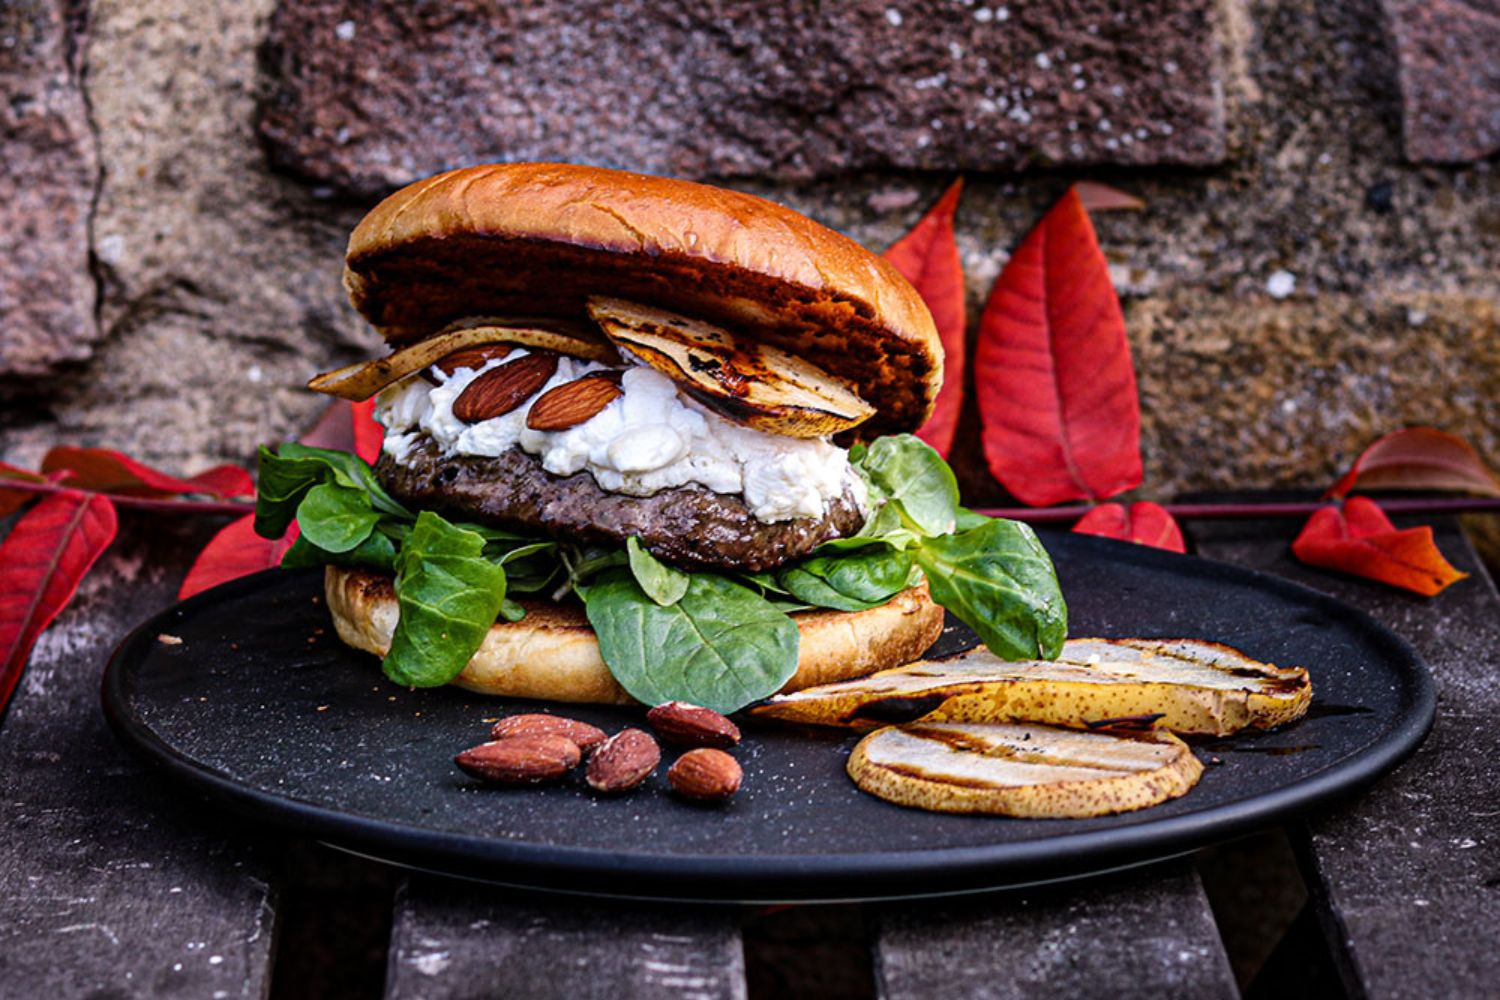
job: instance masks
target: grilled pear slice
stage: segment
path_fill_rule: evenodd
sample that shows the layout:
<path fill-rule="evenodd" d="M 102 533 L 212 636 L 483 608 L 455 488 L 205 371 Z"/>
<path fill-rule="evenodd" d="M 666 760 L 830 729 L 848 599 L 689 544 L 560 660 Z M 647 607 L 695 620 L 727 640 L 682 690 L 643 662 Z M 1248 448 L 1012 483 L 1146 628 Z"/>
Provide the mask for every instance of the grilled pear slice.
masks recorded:
<path fill-rule="evenodd" d="M 827 437 L 853 427 L 875 414 L 875 409 L 833 376 L 807 361 L 772 346 L 739 340 L 723 328 L 666 311 L 608 297 L 591 297 L 587 311 L 613 342 L 679 384 L 686 393 L 729 419 L 766 432 L 801 438 Z"/>
<path fill-rule="evenodd" d="M 753 714 L 792 722 L 863 727 L 910 720 L 990 722 L 1017 719 L 1057 725 L 1088 726 L 1112 719 L 1156 715 L 1164 727 L 1177 732 L 1223 736 L 1247 728 L 1268 729 L 1302 717 L 1311 701 L 1312 688 L 1306 669 L 1261 663 L 1223 644 L 1191 639 L 1115 639 L 1081 638 L 1067 641 L 1058 660 L 1006 661 L 981 647 L 947 659 L 920 661 L 858 679 L 820 686 L 773 698 L 752 710 Z"/>
<path fill-rule="evenodd" d="M 1204 767 L 1181 740 L 1166 730 L 1120 731 L 1082 731 L 1034 724 L 921 722 L 875 730 L 859 742 L 848 761 L 847 771 L 861 790 L 901 806 L 942 812 L 991 814 L 1032 818 L 1086 818 L 1146 808 L 1185 794 L 1196 784 Z"/>
<path fill-rule="evenodd" d="M 538 318 L 468 317 L 454 322 L 432 337 L 400 349 L 385 357 L 355 364 L 316 376 L 307 384 L 311 390 L 358 402 L 366 400 L 397 381 L 438 362 L 456 351 L 492 344 L 512 344 L 532 349 L 541 349 L 607 364 L 619 364 L 619 354 L 610 343 L 582 324 L 560 319 Z"/>

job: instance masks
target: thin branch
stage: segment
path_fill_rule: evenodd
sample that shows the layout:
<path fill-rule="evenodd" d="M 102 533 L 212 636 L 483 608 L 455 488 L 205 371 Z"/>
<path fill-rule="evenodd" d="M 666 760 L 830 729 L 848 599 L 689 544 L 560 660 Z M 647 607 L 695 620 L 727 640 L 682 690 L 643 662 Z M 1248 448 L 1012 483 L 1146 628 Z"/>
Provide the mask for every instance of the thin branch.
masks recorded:
<path fill-rule="evenodd" d="M 1167 512 L 1179 520 L 1213 519 L 1302 518 L 1330 505 L 1333 501 L 1299 501 L 1295 502 L 1270 502 L 1167 504 L 1162 505 Z M 1480 512 L 1500 512 L 1500 498 L 1474 497 L 1424 498 L 1379 499 L 1379 506 L 1388 514 L 1450 514 Z M 1054 507 L 1024 508 L 987 508 L 976 511 L 987 516 L 1037 523 L 1063 523 L 1077 520 L 1091 508 L 1080 505 Z"/>
<path fill-rule="evenodd" d="M 254 511 L 254 503 L 234 501 L 210 501 L 152 498 L 106 493 L 100 493 L 106 496 L 118 507 L 153 511 L 195 514 L 242 516 Z M 41 494 L 51 494 L 72 490 L 85 493 L 96 493 L 101 491 L 83 490 L 67 485 L 66 481 L 59 483 L 39 483 L 16 479 L 0 479 L 0 491 L 14 491 Z"/>

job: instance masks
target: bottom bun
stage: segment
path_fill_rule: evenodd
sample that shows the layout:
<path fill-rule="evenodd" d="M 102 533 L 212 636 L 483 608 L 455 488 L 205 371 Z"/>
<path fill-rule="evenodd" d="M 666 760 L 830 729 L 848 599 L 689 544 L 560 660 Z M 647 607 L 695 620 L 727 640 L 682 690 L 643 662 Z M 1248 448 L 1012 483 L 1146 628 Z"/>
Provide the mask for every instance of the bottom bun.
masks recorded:
<path fill-rule="evenodd" d="M 553 701 L 634 704 L 601 659 L 597 639 L 580 604 L 520 600 L 527 614 L 521 622 L 496 622 L 462 672 L 450 683 L 480 693 Z M 903 591 L 881 607 L 859 612 L 812 610 L 791 614 L 800 632 L 798 669 L 780 693 L 860 676 L 907 663 L 921 656 L 942 632 L 944 614 L 923 583 Z M 339 636 L 347 645 L 384 657 L 400 615 L 391 576 L 370 571 L 330 566 L 326 569 L 325 594 Z"/>

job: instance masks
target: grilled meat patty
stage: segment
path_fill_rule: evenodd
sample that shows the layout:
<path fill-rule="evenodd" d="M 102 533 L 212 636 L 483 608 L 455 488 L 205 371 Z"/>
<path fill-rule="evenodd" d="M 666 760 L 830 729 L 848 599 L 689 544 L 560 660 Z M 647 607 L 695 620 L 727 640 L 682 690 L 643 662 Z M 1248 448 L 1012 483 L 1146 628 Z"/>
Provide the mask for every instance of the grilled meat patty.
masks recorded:
<path fill-rule="evenodd" d="M 425 438 L 412 448 L 402 465 L 383 454 L 375 469 L 380 482 L 403 503 L 497 526 L 534 528 L 548 535 L 588 544 L 622 544 L 633 534 L 657 557 L 684 566 L 755 571 L 773 568 L 807 554 L 824 540 L 856 534 L 865 517 L 849 491 L 833 502 L 824 517 L 766 523 L 757 519 L 739 496 L 720 494 L 695 486 L 665 490 L 645 498 L 603 491 L 587 471 L 561 478 L 544 471 L 538 458 L 515 448 L 497 457 L 442 457 L 435 443 Z"/>

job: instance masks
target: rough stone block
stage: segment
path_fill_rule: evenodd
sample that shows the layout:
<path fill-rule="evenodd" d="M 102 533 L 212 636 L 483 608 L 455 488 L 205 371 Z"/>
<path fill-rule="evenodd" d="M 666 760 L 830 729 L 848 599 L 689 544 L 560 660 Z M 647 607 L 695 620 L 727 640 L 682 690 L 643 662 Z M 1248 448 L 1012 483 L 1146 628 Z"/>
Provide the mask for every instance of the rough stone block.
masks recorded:
<path fill-rule="evenodd" d="M 93 214 L 94 262 L 100 281 L 99 322 L 105 334 L 89 361 L 38 384 L 46 416 L 28 427 L 25 410 L 0 404 L 0 456 L 27 465 L 57 442 L 119 448 L 186 474 L 214 461 L 250 459 L 256 448 L 307 426 L 327 402 L 304 388 L 311 374 L 372 352 L 376 338 L 349 308 L 339 282 L 344 244 L 362 209 L 319 197 L 304 185 L 269 172 L 253 127 L 256 54 L 271 11 L 271 0 L 97 0 L 92 10 L 85 84 L 104 168 Z"/>
<path fill-rule="evenodd" d="M 35 378 L 50 373 L 58 363 L 86 359 L 99 335 L 94 319 L 95 287 L 89 268 L 89 214 L 97 172 L 96 152 L 80 81 L 82 47 L 85 43 L 86 4 L 78 0 L 17 0 L 0 5 L 0 94 L 0 149 L 5 150 L 0 177 L 0 376 Z"/>
<path fill-rule="evenodd" d="M 1208 0 L 1055 0 L 1025 4 L 781 0 L 755 4 L 575 0 L 494 4 L 470 0 L 412 4 L 390 0 L 316 0 L 280 4 L 271 24 L 267 64 L 271 79 L 259 126 L 280 166 L 367 196 L 447 167 L 491 160 L 562 159 L 689 176 L 804 178 L 862 168 L 1013 169 L 1039 164 L 1213 164 L 1224 158 L 1225 139 L 1217 53 Z"/>
<path fill-rule="evenodd" d="M 1466 162 L 1485 158 L 1500 150 L 1500 36 L 1500 0 L 1384 0 L 1399 63 L 1405 154 L 1413 162 Z"/>

